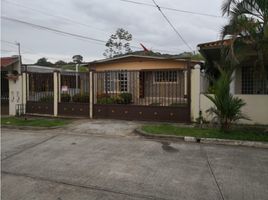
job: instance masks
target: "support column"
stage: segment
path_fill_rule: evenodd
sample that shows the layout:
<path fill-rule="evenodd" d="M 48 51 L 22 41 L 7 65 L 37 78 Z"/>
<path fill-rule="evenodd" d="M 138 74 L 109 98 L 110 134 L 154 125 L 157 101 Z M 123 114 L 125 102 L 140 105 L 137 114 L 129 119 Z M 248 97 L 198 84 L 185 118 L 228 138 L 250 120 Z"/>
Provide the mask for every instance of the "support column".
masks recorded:
<path fill-rule="evenodd" d="M 230 93 L 234 95 L 235 93 L 235 80 L 236 74 L 235 76 L 236 72 L 235 70 L 234 70 L 231 77 L 232 79 L 231 83 L 230 84 Z"/>
<path fill-rule="evenodd" d="M 61 102 L 61 74 L 59 71 L 58 76 L 58 102 Z"/>
<path fill-rule="evenodd" d="M 30 90 L 29 83 L 29 73 L 26 73 L 26 103 L 28 99 L 29 101 L 29 94 Z"/>
<path fill-rule="evenodd" d="M 58 81 L 58 73 L 59 72 L 55 71 L 53 73 L 53 78 L 54 92 L 54 96 L 53 94 L 54 98 L 54 117 L 57 117 L 58 115 L 58 84 L 59 86 Z"/>
<path fill-rule="evenodd" d="M 26 72 L 23 72 L 22 75 L 22 99 L 23 109 L 23 113 L 27 112 L 26 111 L 26 107 L 27 95 L 27 76 Z"/>
<path fill-rule="evenodd" d="M 196 64 L 198 65 L 195 65 L 194 69 L 191 70 L 191 105 L 191 120 L 194 121 L 199 117 L 200 103 L 200 65 Z"/>
<path fill-rule="evenodd" d="M 93 95 L 94 97 L 93 82 L 94 82 L 93 79 L 93 73 L 91 70 L 89 73 L 89 118 L 92 119 L 93 117 Z"/>

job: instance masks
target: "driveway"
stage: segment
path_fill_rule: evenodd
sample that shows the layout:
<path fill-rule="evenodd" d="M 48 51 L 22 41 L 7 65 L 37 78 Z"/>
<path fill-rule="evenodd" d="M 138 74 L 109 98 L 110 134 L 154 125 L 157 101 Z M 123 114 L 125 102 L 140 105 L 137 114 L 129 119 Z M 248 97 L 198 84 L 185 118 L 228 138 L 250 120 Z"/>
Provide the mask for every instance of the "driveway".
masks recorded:
<path fill-rule="evenodd" d="M 60 200 L 117 199 L 171 199 L 191 199 L 218 200 L 226 199 L 243 200 L 252 199 L 256 200 L 267 199 L 268 193 L 268 149 L 263 149 L 200 144 L 192 143 L 171 143 L 148 140 L 130 134 L 126 137 L 112 134 L 108 137 L 100 134 L 76 134 L 73 129 L 46 131 L 30 131 L 10 129 L 2 129 L 2 200 L 29 199 L 47 200 L 51 199 Z"/>

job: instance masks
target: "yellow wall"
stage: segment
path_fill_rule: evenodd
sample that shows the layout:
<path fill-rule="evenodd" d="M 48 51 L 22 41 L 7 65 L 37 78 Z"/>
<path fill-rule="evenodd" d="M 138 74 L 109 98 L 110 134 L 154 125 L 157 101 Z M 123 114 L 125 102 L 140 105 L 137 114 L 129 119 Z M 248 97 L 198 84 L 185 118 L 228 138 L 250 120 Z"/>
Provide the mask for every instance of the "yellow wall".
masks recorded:
<path fill-rule="evenodd" d="M 187 68 L 187 61 L 183 61 L 165 60 L 153 60 L 139 59 L 137 60 L 129 59 L 127 60 L 122 60 L 115 62 L 106 63 L 90 64 L 90 68 L 95 68 L 96 71 L 115 70 L 135 70 L 154 69 L 175 69 L 173 68 L 182 69 Z"/>
<path fill-rule="evenodd" d="M 251 119 L 251 121 L 245 120 L 241 120 L 237 123 L 252 124 L 263 124 L 268 125 L 268 95 L 234 95 L 242 99 L 246 102 L 246 105 L 242 108 L 242 112 L 246 115 Z M 202 94 L 200 96 L 200 109 L 202 110 L 203 116 L 204 117 L 208 120 L 212 119 L 211 118 L 205 111 L 208 109 L 213 106 L 212 102 L 206 97 Z"/>

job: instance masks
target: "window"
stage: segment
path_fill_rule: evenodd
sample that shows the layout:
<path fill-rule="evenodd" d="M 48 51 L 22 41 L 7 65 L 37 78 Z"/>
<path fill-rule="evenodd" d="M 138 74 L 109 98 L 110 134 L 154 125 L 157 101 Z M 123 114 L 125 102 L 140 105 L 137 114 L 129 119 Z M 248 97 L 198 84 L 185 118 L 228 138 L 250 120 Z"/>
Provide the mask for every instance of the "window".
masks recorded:
<path fill-rule="evenodd" d="M 127 92 L 128 90 L 128 83 L 127 72 L 119 72 L 119 84 L 120 92 Z"/>
<path fill-rule="evenodd" d="M 155 77 L 154 75 L 155 79 L 155 82 L 177 82 L 177 71 L 158 71 L 154 73 Z"/>
<path fill-rule="evenodd" d="M 262 77 L 262 75 L 252 67 L 248 66 L 246 68 L 246 66 L 242 68 L 242 94 L 268 94 L 268 78 L 268 74 L 266 74 L 267 77 Z"/>
<path fill-rule="evenodd" d="M 123 72 L 106 72 L 105 75 L 106 76 L 105 79 L 106 83 L 105 84 L 105 90 L 106 88 L 108 92 L 127 92 L 128 90 L 128 76 L 126 71 L 121 71 Z"/>

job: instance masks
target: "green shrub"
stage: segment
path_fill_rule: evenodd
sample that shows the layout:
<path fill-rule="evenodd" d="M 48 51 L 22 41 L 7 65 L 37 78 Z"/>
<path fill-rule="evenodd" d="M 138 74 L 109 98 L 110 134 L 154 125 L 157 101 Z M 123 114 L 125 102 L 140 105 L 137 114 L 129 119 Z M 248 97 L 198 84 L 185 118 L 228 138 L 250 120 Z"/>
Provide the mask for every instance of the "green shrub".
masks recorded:
<path fill-rule="evenodd" d="M 162 104 L 158 102 L 154 102 L 148 105 L 151 106 L 160 106 Z"/>
<path fill-rule="evenodd" d="M 72 97 L 68 94 L 66 93 L 62 93 L 64 94 L 61 94 L 61 102 L 70 102 L 71 98 Z"/>
<path fill-rule="evenodd" d="M 97 104 L 115 104 L 116 102 L 116 98 L 109 97 L 105 98 L 107 97 L 101 97 L 103 98 L 99 98 L 97 101 Z"/>
<path fill-rule="evenodd" d="M 41 97 L 39 101 L 42 102 L 53 102 L 54 100 L 54 96 L 50 95 L 42 97 Z"/>
<path fill-rule="evenodd" d="M 72 98 L 73 102 L 88 103 L 89 103 L 89 94 L 85 93 L 86 94 L 75 94 Z"/>
<path fill-rule="evenodd" d="M 119 95 L 120 103 L 123 104 L 130 104 L 132 101 L 132 94 L 130 93 L 122 93 Z"/>
<path fill-rule="evenodd" d="M 179 103 L 173 103 L 168 106 L 176 107 L 185 106 L 187 104 L 185 103 L 181 103 L 177 102 Z"/>

